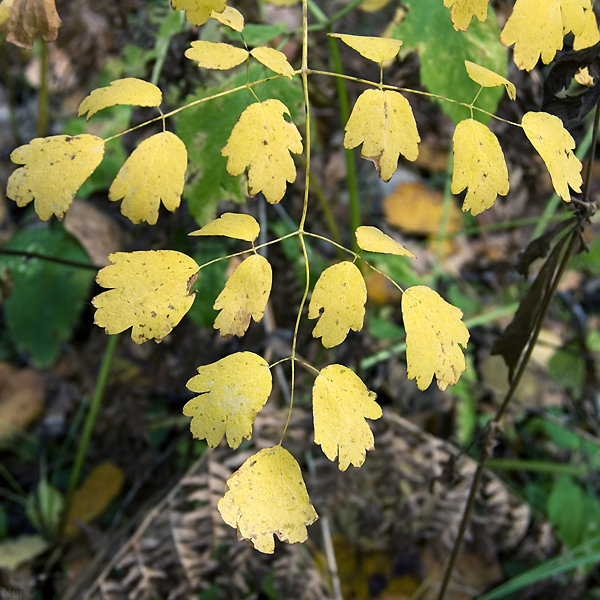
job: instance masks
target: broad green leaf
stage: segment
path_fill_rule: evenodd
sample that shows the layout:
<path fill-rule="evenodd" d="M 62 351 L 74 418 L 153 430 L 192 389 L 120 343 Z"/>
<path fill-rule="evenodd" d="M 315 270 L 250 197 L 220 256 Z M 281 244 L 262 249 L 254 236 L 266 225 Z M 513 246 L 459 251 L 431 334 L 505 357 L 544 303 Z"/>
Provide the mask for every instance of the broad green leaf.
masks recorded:
<path fill-rule="evenodd" d="M 402 44 L 400 40 L 386 38 L 362 36 L 345 34 L 329 33 L 330 36 L 341 39 L 344 43 L 358 52 L 365 58 L 380 64 L 388 61 L 392 59 L 397 55 Z"/>
<path fill-rule="evenodd" d="M 451 19 L 455 30 L 459 30 L 466 31 L 470 24 L 473 16 L 476 16 L 479 21 L 485 21 L 488 15 L 488 8 L 489 0 L 444 0 L 444 6 L 451 9 Z"/>
<path fill-rule="evenodd" d="M 183 409 L 183 415 L 192 418 L 190 426 L 193 437 L 200 439 L 205 439 L 210 447 L 216 447 L 226 433 L 227 442 L 231 448 L 237 448 L 244 438 L 251 439 L 252 427 L 257 414 L 267 401 L 272 389 L 272 378 L 268 363 L 262 357 L 250 352 L 238 352 L 209 365 L 198 367 L 198 374 L 187 382 L 187 388 L 200 395 L 187 402 Z"/>
<path fill-rule="evenodd" d="M 215 320 L 214 328 L 219 330 L 221 337 L 227 338 L 235 335 L 242 338 L 248 328 L 251 318 L 256 322 L 261 322 L 269 297 L 272 284 L 272 270 L 268 260 L 257 254 L 253 254 L 242 262 L 231 275 L 225 287 L 214 303 L 214 309 L 221 311 Z"/>
<path fill-rule="evenodd" d="M 63 343 L 69 339 L 79 320 L 89 298 L 90 287 L 94 278 L 94 271 L 36 259 L 27 259 L 22 257 L 0 256 L 0 272 L 5 271 L 7 279 L 13 281 L 12 289 L 3 302 L 3 308 L 6 328 L 18 351 L 28 357 L 35 368 L 46 368 L 51 366 L 59 356 Z M 19 250 L 43 254 L 61 259 L 87 263 L 91 262 L 79 243 L 65 231 L 62 224 L 54 222 L 47 226 L 19 230 L 4 247 L 13 250 Z"/>
<path fill-rule="evenodd" d="M 131 339 L 138 344 L 154 338 L 158 343 L 163 340 L 180 321 L 190 308 L 194 300 L 195 293 L 190 291 L 195 282 L 199 268 L 195 261 L 187 255 L 171 250 L 128 252 L 120 252 L 109 255 L 109 259 L 113 264 L 100 270 L 96 278 L 97 283 L 103 287 L 112 289 L 97 296 L 91 302 L 96 307 L 95 324 L 104 328 L 107 334 L 116 334 L 132 327 Z"/>
<path fill-rule="evenodd" d="M 512 100 L 516 100 L 516 87 L 509 80 L 486 68 L 465 59 L 465 66 L 468 74 L 471 79 L 483 87 L 495 87 L 504 85 L 509 98 Z"/>
<path fill-rule="evenodd" d="M 372 89 L 362 93 L 357 100 L 345 128 L 344 148 L 354 148 L 363 143 L 360 156 L 373 162 L 383 181 L 389 181 L 396 169 L 400 153 L 412 162 L 417 159 L 420 139 L 412 110 L 406 98 L 397 92 Z"/>
<path fill-rule="evenodd" d="M 268 203 L 278 203 L 284 196 L 287 182 L 292 183 L 296 180 L 296 169 L 291 153 L 300 154 L 303 150 L 301 135 L 295 125 L 283 117 L 291 113 L 281 101 L 274 99 L 252 104 L 244 110 L 233 130 L 229 139 L 221 154 L 228 157 L 227 172 L 234 177 L 248 170 L 248 192 L 251 197 L 262 191 Z"/>
<path fill-rule="evenodd" d="M 228 70 L 244 62 L 248 57 L 248 51 L 228 44 L 205 41 L 195 41 L 190 44 L 193 46 L 185 51 L 186 58 L 198 62 L 198 66 L 211 69 Z"/>
<path fill-rule="evenodd" d="M 223 12 L 216 12 L 213 10 L 210 16 L 214 19 L 240 33 L 244 28 L 244 17 L 237 9 L 227 6 Z"/>
<path fill-rule="evenodd" d="M 257 238 L 260 232 L 260 227 L 257 221 L 250 215 L 235 213 L 224 213 L 221 217 L 209 223 L 202 228 L 189 234 L 191 236 L 211 236 L 215 235 L 228 237 L 252 242 Z"/>
<path fill-rule="evenodd" d="M 294 74 L 294 70 L 283 53 L 275 49 L 266 47 L 260 47 L 258 48 L 254 48 L 250 53 L 254 58 L 269 69 L 279 74 L 284 75 L 291 80 Z"/>
<path fill-rule="evenodd" d="M 404 41 L 402 50 L 417 50 L 420 57 L 420 73 L 422 82 L 430 92 L 461 102 L 469 103 L 473 101 L 480 87 L 468 77 L 462 62 L 467 60 L 483 66 L 505 77 L 507 73 L 507 52 L 498 42 L 500 31 L 495 13 L 490 6 L 486 22 L 473 21 L 466 32 L 456 31 L 441 0 L 403 0 L 403 5 L 409 9 L 404 21 L 392 28 L 392 35 Z M 477 101 L 477 106 L 494 114 L 502 94 L 502 90 L 498 88 L 491 88 L 481 93 Z M 465 107 L 442 101 L 439 107 L 457 123 L 471 116 L 470 110 Z M 490 119 L 487 115 L 476 112 L 474 118 L 485 123 Z"/>
<path fill-rule="evenodd" d="M 373 252 L 405 256 L 416 258 L 413 254 L 404 247 L 389 236 L 373 226 L 359 226 L 355 233 L 358 246 L 363 250 Z"/>
<path fill-rule="evenodd" d="M 408 379 L 416 379 L 418 388 L 424 390 L 428 388 L 435 374 L 438 386 L 442 391 L 449 385 L 454 385 L 466 369 L 466 363 L 460 346 L 465 348 L 470 335 L 462 320 L 462 311 L 448 303 L 433 290 L 425 286 L 416 286 L 406 289 L 403 294 L 401 305 L 406 334 L 406 352 L 408 371 Z"/>
<path fill-rule="evenodd" d="M 19 147 L 11 153 L 11 161 L 24 166 L 15 170 L 8 180 L 6 195 L 16 202 L 19 207 L 27 206 L 33 199 L 35 210 L 41 220 L 46 221 L 54 214 L 61 220 L 67 211 L 80 187 L 101 162 L 104 152 L 104 142 L 101 138 L 87 134 L 75 136 L 56 136 L 33 139 L 29 144 Z"/>
<path fill-rule="evenodd" d="M 582 179 L 581 175 L 582 165 L 573 152 L 575 142 L 558 117 L 544 112 L 527 112 L 522 119 L 522 125 L 526 135 L 543 160 L 550 174 L 555 191 L 564 201 L 569 202 L 570 198 L 569 186 L 578 193 L 581 191 Z"/>
<path fill-rule="evenodd" d="M 183 190 L 187 163 L 187 152 L 184 144 L 175 134 L 166 131 L 154 135 L 142 141 L 126 161 L 109 189 L 109 200 L 114 201 L 123 200 L 120 212 L 134 223 L 146 222 L 153 225 L 157 222 L 161 200 L 167 210 L 172 212 L 178 208 Z"/>
<path fill-rule="evenodd" d="M 59 533 L 59 529 L 61 517 L 64 505 L 64 498 L 61 492 L 55 487 L 49 483 L 47 479 L 44 477 L 40 479 L 37 488 L 29 493 L 26 500 L 25 509 L 25 514 L 30 522 L 38 532 L 53 536 Z"/>
<path fill-rule="evenodd" d="M 194 25 L 201 25 L 207 22 L 213 12 L 222 13 L 226 7 L 226 0 L 171 0 L 171 5 L 172 9 L 177 11 L 182 10 L 186 10 L 186 19 Z"/>
<path fill-rule="evenodd" d="M 315 444 L 320 445 L 327 458 L 333 462 L 339 454 L 339 469 L 344 472 L 350 464 L 358 468 L 364 463 L 366 451 L 374 448 L 374 439 L 372 431 L 365 419 L 379 419 L 382 415 L 381 407 L 375 402 L 376 394 L 368 390 L 360 378 L 350 369 L 342 365 L 333 364 L 321 370 L 315 381 L 313 389 L 313 407 Z"/>
<path fill-rule="evenodd" d="M 322 339 L 323 347 L 330 348 L 336 346 L 343 342 L 347 336 L 350 329 L 360 331 L 363 325 L 367 295 L 366 286 L 360 270 L 352 262 L 344 261 L 325 269 L 318 280 L 313 291 L 309 307 L 308 318 L 313 319 L 320 318 L 313 332 L 313 337 Z"/>
<path fill-rule="evenodd" d="M 508 171 L 502 150 L 496 136 L 483 124 L 473 119 L 468 119 L 457 124 L 453 138 L 454 162 L 451 190 L 453 194 L 458 194 L 466 188 L 468 189 L 462 208 L 464 212 L 470 210 L 474 216 L 491 207 L 494 203 L 498 194 L 505 196 L 509 190 Z"/>
<path fill-rule="evenodd" d="M 243 33 L 243 37 L 249 47 L 254 47 L 262 46 L 272 41 L 288 31 L 286 23 L 280 22 L 272 25 L 246 24 Z"/>
<path fill-rule="evenodd" d="M 86 119 L 88 120 L 97 112 L 105 108 L 117 105 L 129 105 L 147 107 L 158 107 L 162 101 L 162 94 L 160 89 L 153 84 L 143 80 L 132 78 L 126 78 L 111 82 L 109 86 L 97 89 L 91 92 L 81 103 L 78 110 L 78 116 L 82 116 L 87 113 Z"/>
<path fill-rule="evenodd" d="M 310 502 L 300 467 L 290 453 L 279 445 L 262 450 L 245 461 L 243 465 L 227 480 L 227 490 L 224 497 L 218 501 L 218 509 L 224 521 L 229 525 L 237 529 L 239 537 L 250 541 L 256 550 L 272 554 L 274 550 L 274 534 L 283 542 L 296 543 L 304 542 L 307 538 L 306 527 L 316 521 L 318 516 Z"/>
<path fill-rule="evenodd" d="M 585 9 L 585 20 L 584 27 L 581 34 L 575 36 L 573 42 L 573 50 L 579 50 L 593 46 L 600 41 L 600 33 L 596 17 L 593 9 Z"/>
<path fill-rule="evenodd" d="M 194 106 L 181 113 L 178 117 L 176 125 L 176 133 L 184 142 L 188 150 L 189 160 L 186 186 L 184 190 L 184 197 L 188 203 L 190 212 L 199 224 L 203 225 L 216 218 L 216 208 L 219 201 L 228 199 L 243 203 L 247 198 L 247 189 L 245 177 L 240 176 L 232 177 L 227 174 L 227 159 L 213 149 L 224 147 L 239 116 L 247 106 L 255 102 L 255 98 L 247 90 L 232 94 L 228 94 Z M 289 108 L 294 122 L 301 123 L 304 116 L 301 110 L 303 96 L 300 83 L 286 78 L 279 78 L 264 83 L 254 88 L 260 97 L 278 98 Z M 205 88 L 186 98 L 186 103 L 213 96 L 226 90 L 246 84 L 246 75 L 245 71 L 226 81 L 222 87 Z M 251 63 L 249 75 L 250 81 L 256 80 L 268 75 L 267 70 L 261 65 Z M 245 37 L 250 25 L 243 30 Z"/>

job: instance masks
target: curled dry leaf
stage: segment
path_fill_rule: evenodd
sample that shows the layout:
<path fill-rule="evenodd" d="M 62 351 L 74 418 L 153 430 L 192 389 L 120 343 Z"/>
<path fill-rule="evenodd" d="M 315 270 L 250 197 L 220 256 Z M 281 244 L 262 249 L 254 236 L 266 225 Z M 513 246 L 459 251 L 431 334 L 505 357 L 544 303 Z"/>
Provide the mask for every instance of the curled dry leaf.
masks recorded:
<path fill-rule="evenodd" d="M 33 46 L 33 40 L 38 30 L 47 43 L 57 39 L 59 29 L 62 23 L 55 6 L 55 0 L 13 0 L 4 7 L 4 17 L 8 17 L 2 24 L 1 30 L 7 32 L 7 41 L 24 49 L 31 50 Z M 7 14 L 6 7 L 11 11 Z"/>

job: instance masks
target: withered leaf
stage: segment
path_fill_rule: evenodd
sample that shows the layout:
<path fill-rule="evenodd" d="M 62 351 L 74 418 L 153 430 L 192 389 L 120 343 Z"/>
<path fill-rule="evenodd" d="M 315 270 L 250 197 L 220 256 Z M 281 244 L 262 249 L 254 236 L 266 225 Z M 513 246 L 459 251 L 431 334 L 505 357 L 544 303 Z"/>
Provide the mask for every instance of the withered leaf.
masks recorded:
<path fill-rule="evenodd" d="M 33 40 L 38 30 L 46 42 L 56 41 L 58 30 L 62 23 L 55 6 L 55 0 L 14 0 L 11 9 L 10 17 L 2 27 L 1 31 L 7 31 L 7 41 L 24 49 L 31 50 L 33 46 Z"/>

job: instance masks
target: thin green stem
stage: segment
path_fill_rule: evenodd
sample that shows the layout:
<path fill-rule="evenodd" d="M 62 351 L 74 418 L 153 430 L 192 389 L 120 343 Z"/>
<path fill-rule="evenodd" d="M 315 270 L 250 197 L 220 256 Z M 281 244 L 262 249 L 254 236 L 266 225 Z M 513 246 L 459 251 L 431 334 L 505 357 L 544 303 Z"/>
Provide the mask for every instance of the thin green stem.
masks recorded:
<path fill-rule="evenodd" d="M 560 464 L 553 462 L 547 462 L 531 460 L 509 459 L 489 459 L 485 465 L 491 469 L 505 470 L 526 471 L 545 473 L 568 475 L 575 477 L 580 477 L 590 473 L 590 468 L 586 466 L 580 466 Z"/>
<path fill-rule="evenodd" d="M 49 111 L 49 99 L 48 76 L 48 67 L 47 44 L 44 39 L 40 39 L 40 87 L 38 101 L 38 137 L 45 137 L 48 129 Z"/>

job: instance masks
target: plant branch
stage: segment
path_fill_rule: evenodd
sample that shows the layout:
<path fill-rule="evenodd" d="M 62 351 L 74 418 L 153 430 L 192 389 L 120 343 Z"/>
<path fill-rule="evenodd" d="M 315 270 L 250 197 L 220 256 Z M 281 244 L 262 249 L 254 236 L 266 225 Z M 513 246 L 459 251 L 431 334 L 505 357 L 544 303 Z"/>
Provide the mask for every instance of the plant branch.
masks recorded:
<path fill-rule="evenodd" d="M 16 256 L 24 258 L 44 260 L 45 261 L 72 267 L 97 271 L 103 267 L 92 264 L 60 258 L 33 252 L 0 248 L 0 255 Z"/>

